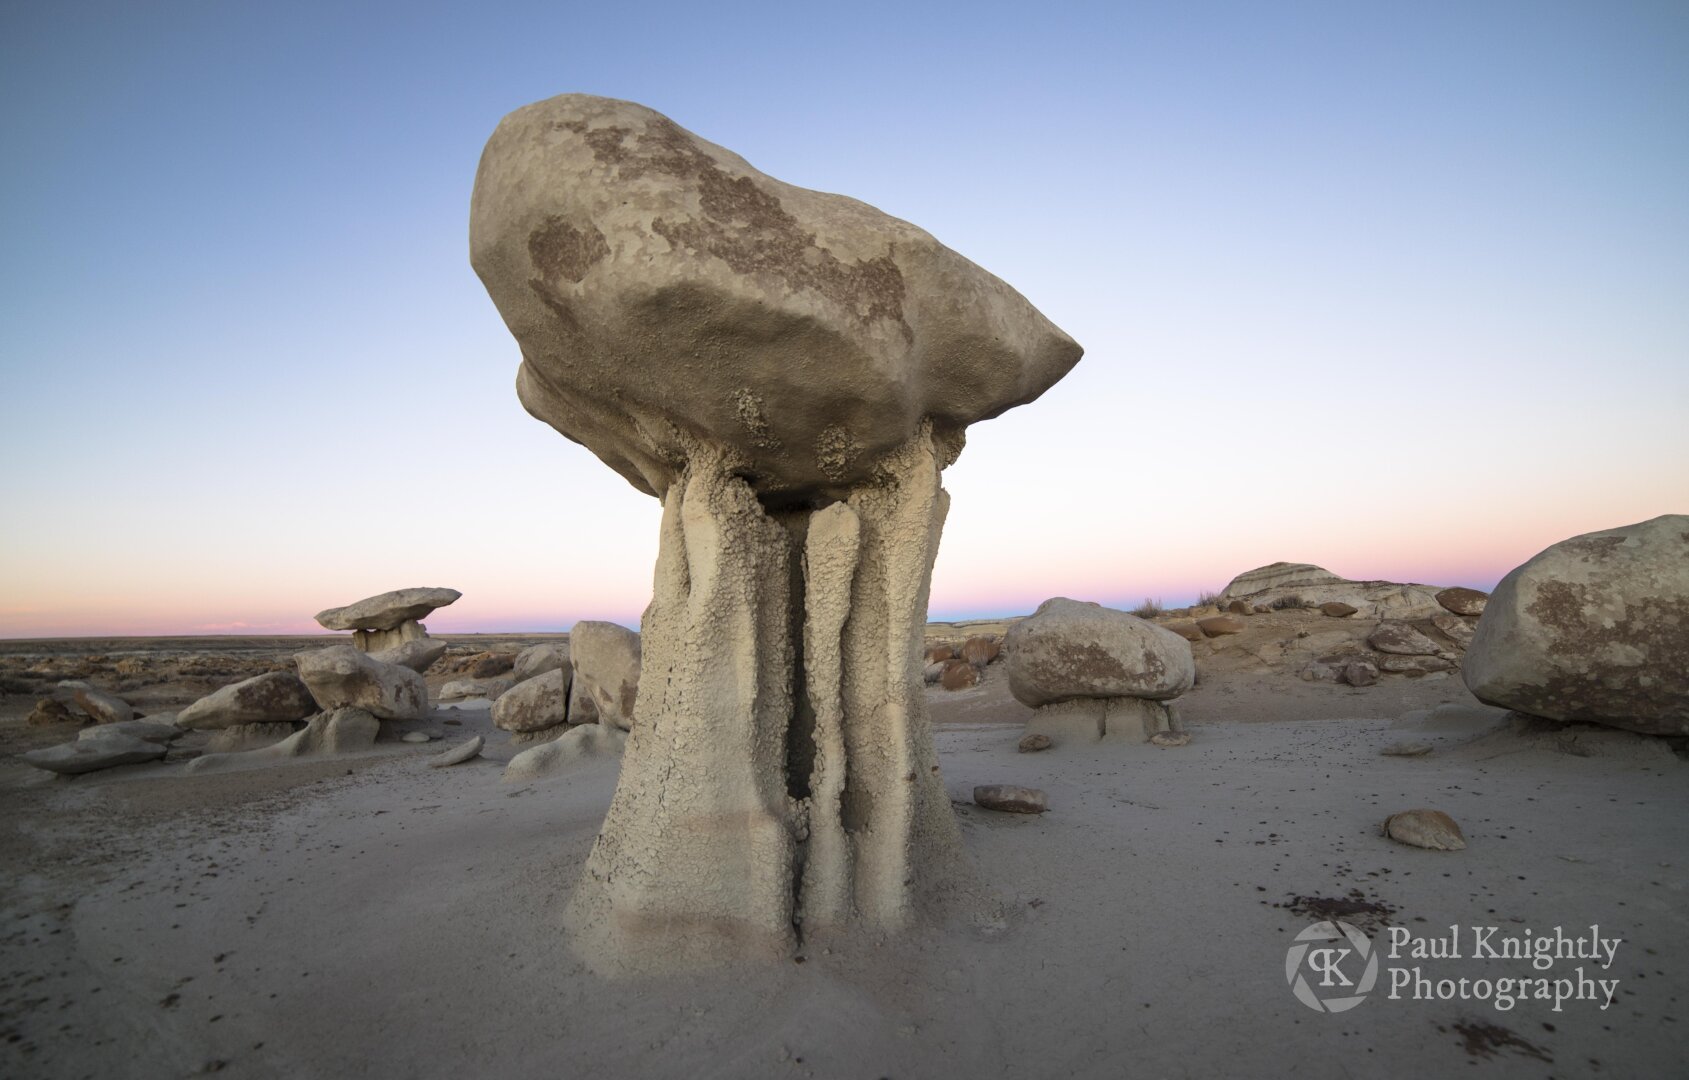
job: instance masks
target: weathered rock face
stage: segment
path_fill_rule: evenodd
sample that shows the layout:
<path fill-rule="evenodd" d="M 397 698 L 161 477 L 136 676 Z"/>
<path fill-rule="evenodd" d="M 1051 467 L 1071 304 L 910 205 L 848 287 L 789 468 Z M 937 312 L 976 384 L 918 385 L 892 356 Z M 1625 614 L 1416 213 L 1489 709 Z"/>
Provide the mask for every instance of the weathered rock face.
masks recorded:
<path fill-rule="evenodd" d="M 524 782 L 559 773 L 579 762 L 622 755 L 627 742 L 627 733 L 610 725 L 589 724 L 572 727 L 558 738 L 512 756 L 505 769 L 502 779 L 512 782 Z"/>
<path fill-rule="evenodd" d="M 383 663 L 397 664 L 423 674 L 445 654 L 448 648 L 447 642 L 436 638 L 423 637 L 407 641 L 394 647 L 370 652 L 371 658 Z"/>
<path fill-rule="evenodd" d="M 134 719 L 134 710 L 129 704 L 113 695 L 92 688 L 82 687 L 71 691 L 72 700 L 93 719 L 95 723 L 105 725 L 120 723 Z"/>
<path fill-rule="evenodd" d="M 631 730 L 635 716 L 642 661 L 640 635 L 617 624 L 598 621 L 580 621 L 570 631 L 570 654 L 574 680 L 580 687 L 580 695 L 591 701 L 599 723 L 612 725 L 623 730 Z M 584 723 L 591 721 L 583 719 L 575 722 Z"/>
<path fill-rule="evenodd" d="M 302 720 L 319 710 L 304 682 L 292 672 L 278 671 L 260 675 L 222 688 L 186 707 L 177 714 L 177 725 L 193 730 L 220 729 L 241 725 L 285 723 Z"/>
<path fill-rule="evenodd" d="M 1689 562 L 1689 515 L 1666 515 L 1639 524 L 1587 534 L 1557 543 L 1508 574 L 1491 594 L 1463 663 L 1463 678 L 1473 694 L 1486 703 L 1560 721 L 1587 721 L 1649 734 L 1689 734 Z"/>
<path fill-rule="evenodd" d="M 672 486 L 700 439 L 722 450 L 761 495 L 845 494 L 856 485 L 876 482 L 876 463 L 911 439 L 928 418 L 937 443 L 951 448 L 964 426 L 1033 400 L 1076 363 L 1082 350 L 1009 286 L 938 243 L 928 233 L 855 200 L 786 185 L 640 105 L 582 95 L 563 95 L 517 110 L 502 121 L 482 154 L 471 214 L 471 261 L 525 353 L 517 388 L 527 410 L 586 446 L 640 489 L 658 495 Z"/>
<path fill-rule="evenodd" d="M 299 676 L 320 708 L 325 711 L 353 708 L 365 710 L 380 720 L 419 719 L 426 714 L 428 707 L 426 684 L 419 673 L 398 665 L 381 663 L 350 645 L 337 645 L 298 654 L 295 658 Z"/>
<path fill-rule="evenodd" d="M 380 720 L 362 708 L 349 707 L 318 714 L 310 718 L 305 727 L 280 740 L 259 748 L 232 752 L 207 753 L 187 763 L 189 772 L 211 772 L 267 764 L 292 758 L 345 754 L 367 749 L 373 746 L 380 729 Z"/>
<path fill-rule="evenodd" d="M 921 910 L 970 895 L 957 830 L 929 734 L 918 672 L 928 584 L 947 501 L 938 477 L 960 450 L 965 426 L 1036 398 L 1077 361 L 1081 350 L 1009 287 L 913 227 L 852 199 L 786 186 L 644 107 L 570 94 L 513 112 L 489 140 L 477 177 L 471 219 L 471 260 L 524 353 L 517 387 L 524 406 L 664 503 L 653 599 L 642 623 L 643 672 L 637 682 L 603 674 L 581 624 L 571 633 L 571 664 L 610 728 L 632 724 L 616 794 L 567 916 L 582 950 L 607 966 L 660 966 L 793 948 L 795 921 L 805 935 L 831 927 L 905 928 Z"/>
<path fill-rule="evenodd" d="M 1489 594 L 1465 587 L 1453 587 L 1441 590 L 1434 595 L 1437 600 L 1444 608 L 1456 615 L 1467 616 L 1477 616 L 1483 614 Z"/>
<path fill-rule="evenodd" d="M 1021 702 L 1034 707 L 1076 698 L 1132 697 L 1163 700 L 1181 695 L 1194 684 L 1195 666 L 1189 643 L 1177 634 L 1135 616 L 1095 604 L 1058 597 L 1043 602 L 1034 614 L 1010 627 L 1004 645 L 1011 693 Z"/>
<path fill-rule="evenodd" d="M 453 589 L 432 587 L 401 589 L 371 597 L 343 607 L 328 609 L 316 614 L 316 621 L 327 630 L 393 630 L 402 623 L 422 619 L 435 609 L 455 602 L 463 594 Z"/>
<path fill-rule="evenodd" d="M 566 705 L 569 688 L 565 670 L 556 668 L 538 676 L 519 683 L 499 697 L 493 704 L 491 716 L 496 727 L 513 732 L 536 732 L 566 723 Z"/>
<path fill-rule="evenodd" d="M 1380 624 L 1368 638 L 1368 644 L 1374 649 L 1383 653 L 1411 656 L 1435 656 L 1443 651 L 1438 645 L 1409 624 L 1392 622 Z"/>
<path fill-rule="evenodd" d="M 978 685 L 980 679 L 979 670 L 962 658 L 946 661 L 942 666 L 938 680 L 943 689 L 952 691 L 966 689 Z"/>
<path fill-rule="evenodd" d="M 1307 585 L 1347 583 L 1347 579 L 1312 564 L 1277 562 L 1237 575 L 1219 595 L 1223 601 L 1252 596 L 1270 589 Z"/>
<path fill-rule="evenodd" d="M 567 669 L 570 665 L 570 654 L 568 645 L 561 643 L 543 643 L 526 648 L 515 657 L 511 672 L 517 682 L 522 682 L 554 670 Z"/>

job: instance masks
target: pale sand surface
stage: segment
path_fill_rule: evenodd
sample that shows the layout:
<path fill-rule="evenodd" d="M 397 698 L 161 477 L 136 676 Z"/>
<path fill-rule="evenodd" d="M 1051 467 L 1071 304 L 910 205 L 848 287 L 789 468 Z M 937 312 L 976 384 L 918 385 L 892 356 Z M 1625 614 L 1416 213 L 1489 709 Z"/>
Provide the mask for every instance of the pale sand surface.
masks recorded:
<path fill-rule="evenodd" d="M 1181 705 L 1195 740 L 1185 748 L 1064 746 L 1036 755 L 1015 751 L 1027 710 L 1009 698 L 999 664 L 975 690 L 929 691 L 944 775 L 974 861 L 1010 912 L 1006 929 L 990 935 L 960 927 L 804 954 L 804 963 L 636 982 L 607 982 L 585 971 L 566 948 L 559 917 L 614 787 L 614 762 L 519 787 L 499 779 L 512 747 L 477 707 L 436 713 L 447 741 L 242 773 L 186 775 L 180 765 L 133 766 L 64 781 L 7 759 L 0 763 L 0 911 L 5 919 L 0 1076 L 173 1077 L 213 1070 L 230 1077 L 604 1077 L 1661 1076 L 1689 1074 L 1682 1001 L 1689 990 L 1689 875 L 1682 836 L 1689 765 L 1669 755 L 1566 756 L 1503 734 L 1468 746 L 1469 732 L 1392 729 L 1405 710 L 1472 701 L 1456 679 L 1397 680 L 1364 690 L 1240 672 L 1210 672 Z M 1452 924 L 1583 931 L 1592 923 L 1625 939 L 1609 977 L 1623 980 L 1614 1006 L 1525 1002 L 1504 1013 L 1483 1002 L 1386 1000 L 1383 985 L 1355 1011 L 1325 1016 L 1300 1005 L 1285 984 L 1285 949 L 1311 919 L 1274 905 L 1298 896 L 1342 897 L 1354 889 L 1394 910 L 1388 921 L 1427 933 Z M 1454 854 L 1407 848 L 1378 835 L 1386 814 L 1423 805 L 1446 810 L 1463 826 L 1470 847 Z M 1017 783 L 1046 789 L 1052 810 L 1039 818 L 994 814 L 970 805 L 975 783 Z M 486 759 L 437 771 L 422 760 L 475 732 L 489 736 Z M 1436 977 L 1530 975 L 1528 964 L 1465 960 L 1437 962 Z M 1479 1053 L 1456 1023 L 1495 1024 L 1528 1044 Z M 1381 758 L 1378 747 L 1406 736 L 1437 744 L 1428 758 Z"/>

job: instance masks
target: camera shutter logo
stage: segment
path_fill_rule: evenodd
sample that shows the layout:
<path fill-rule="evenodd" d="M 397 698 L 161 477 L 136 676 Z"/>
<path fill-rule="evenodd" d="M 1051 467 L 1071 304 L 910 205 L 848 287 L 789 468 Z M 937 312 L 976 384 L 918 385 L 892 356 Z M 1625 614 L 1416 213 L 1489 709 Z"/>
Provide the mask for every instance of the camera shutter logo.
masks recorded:
<path fill-rule="evenodd" d="M 1362 1003 L 1377 981 L 1379 961 L 1367 936 L 1352 925 L 1339 921 L 1321 921 L 1300 932 L 1286 953 L 1285 977 L 1298 1000 L 1315 1011 L 1337 1013 L 1349 1010 Z M 1364 967 L 1358 978 L 1351 978 L 1364 961 Z"/>

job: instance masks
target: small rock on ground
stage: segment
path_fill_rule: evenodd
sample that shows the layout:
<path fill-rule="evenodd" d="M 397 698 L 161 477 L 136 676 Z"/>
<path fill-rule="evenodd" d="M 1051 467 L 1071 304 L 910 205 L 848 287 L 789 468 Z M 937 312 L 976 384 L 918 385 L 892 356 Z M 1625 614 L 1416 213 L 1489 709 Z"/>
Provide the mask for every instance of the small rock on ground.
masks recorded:
<path fill-rule="evenodd" d="M 1048 811 L 1047 796 L 1043 791 L 1014 785 L 980 785 L 973 789 L 973 801 L 983 808 L 1011 813 L 1036 814 Z"/>

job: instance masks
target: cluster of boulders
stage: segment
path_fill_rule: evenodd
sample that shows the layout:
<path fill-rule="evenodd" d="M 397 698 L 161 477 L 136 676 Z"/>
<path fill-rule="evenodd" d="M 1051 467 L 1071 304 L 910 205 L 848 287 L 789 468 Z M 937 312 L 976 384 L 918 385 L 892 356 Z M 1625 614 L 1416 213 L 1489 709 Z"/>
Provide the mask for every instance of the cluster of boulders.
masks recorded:
<path fill-rule="evenodd" d="M 924 681 L 929 685 L 936 684 L 947 690 L 959 690 L 978 685 L 987 666 L 1003 657 L 1002 644 L 998 638 L 987 635 L 972 635 L 958 645 L 950 642 L 936 642 L 925 649 Z"/>
<path fill-rule="evenodd" d="M 1300 673 L 1304 680 L 1340 682 L 1359 687 L 1374 685 L 1383 675 L 1402 675 L 1414 677 L 1458 669 L 1466 648 L 1474 638 L 1476 625 L 1485 605 L 1487 595 L 1476 590 L 1457 588 L 1432 592 L 1441 610 L 1423 619 L 1380 621 L 1362 641 L 1347 645 L 1304 666 Z M 1349 618 L 1354 611 L 1323 610 L 1328 617 Z"/>
<path fill-rule="evenodd" d="M 493 701 L 493 725 L 511 733 L 513 742 L 548 742 L 569 738 L 568 748 L 588 740 L 599 749 L 621 750 L 623 734 L 633 727 L 633 706 L 637 700 L 640 668 L 640 640 L 633 630 L 608 622 L 582 621 L 569 630 L 569 644 L 544 644 L 520 651 L 510 672 L 513 684 Z M 532 750 L 519 754 L 512 777 L 536 776 L 558 761 L 564 749 L 552 749 L 538 755 Z M 585 726 L 592 731 L 570 736 Z"/>
<path fill-rule="evenodd" d="M 417 619 L 461 596 L 455 589 L 400 589 L 318 614 L 317 621 L 328 628 L 353 630 L 353 641 L 295 654 L 293 670 L 270 671 L 216 689 L 176 713 L 162 713 L 136 721 L 130 704 L 77 681 L 61 683 L 54 697 L 36 706 L 46 720 L 89 718 L 96 726 L 84 730 L 74 742 L 23 754 L 23 760 L 42 769 L 69 774 L 163 758 L 171 741 L 187 731 L 211 731 L 206 757 L 221 758 L 262 748 L 265 755 L 279 757 L 342 752 L 373 743 L 383 721 L 414 721 L 428 716 L 429 694 L 421 673 L 446 653 L 446 643 L 429 637 Z"/>
<path fill-rule="evenodd" d="M 1137 616 L 1093 603 L 1058 597 L 1045 601 L 1033 614 L 1010 627 L 1004 642 L 1010 691 L 1017 700 L 1035 709 L 1027 729 L 1028 736 L 1047 736 L 1051 742 L 1113 740 L 1144 742 L 1157 735 L 1182 730 L 1174 700 L 1193 686 L 1196 676 L 1191 644 L 1177 634 Z"/>

